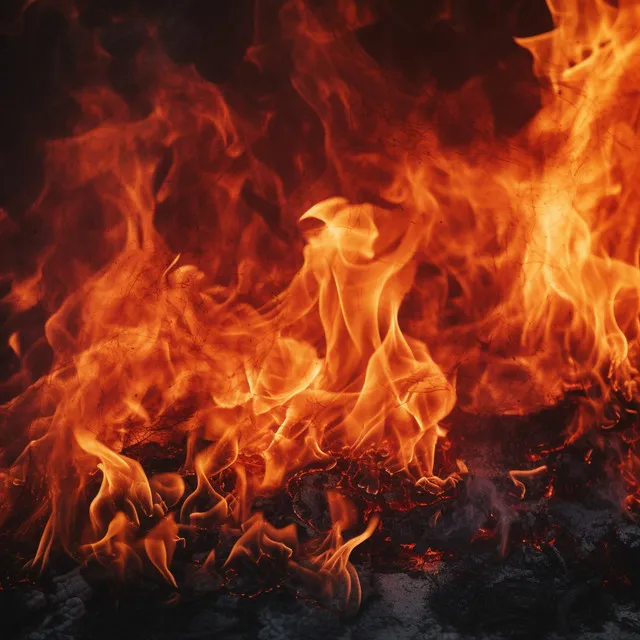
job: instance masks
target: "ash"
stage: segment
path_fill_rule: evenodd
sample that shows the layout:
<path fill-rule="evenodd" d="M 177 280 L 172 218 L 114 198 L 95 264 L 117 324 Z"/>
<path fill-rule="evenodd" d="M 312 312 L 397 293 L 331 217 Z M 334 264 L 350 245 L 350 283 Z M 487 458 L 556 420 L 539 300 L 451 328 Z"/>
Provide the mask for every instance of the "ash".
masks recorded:
<path fill-rule="evenodd" d="M 383 570 L 371 562 L 356 565 L 366 594 L 358 611 L 347 615 L 300 599 L 283 589 L 249 599 L 216 592 L 185 594 L 177 603 L 170 600 L 159 585 L 141 585 L 127 591 L 119 601 L 112 601 L 78 569 L 56 578 L 47 589 L 18 589 L 2 595 L 2 616 L 10 628 L 8 638 L 71 640 L 111 638 L 186 639 L 223 638 L 273 640 L 305 638 L 373 639 L 552 638 L 560 637 L 601 638 L 637 638 L 640 633 L 640 607 L 634 589 L 610 583 L 615 572 L 623 569 L 627 580 L 637 580 L 640 575 L 640 532 L 637 526 L 623 522 L 610 513 L 607 526 L 602 526 L 604 514 L 570 505 L 567 510 L 578 546 L 573 556 L 566 556 L 554 547 L 538 549 L 523 545 L 502 558 L 487 548 L 483 553 L 474 548 L 451 558 L 409 570 Z M 602 554 L 606 548 L 612 549 L 608 562 Z"/>
<path fill-rule="evenodd" d="M 87 640 L 118 637 L 156 640 L 216 638 L 272 640 L 333 637 L 340 640 L 506 638 L 637 638 L 640 634 L 640 526 L 613 502 L 607 502 L 596 487 L 570 500 L 541 494 L 546 485 L 542 480 L 538 493 L 530 486 L 530 496 L 511 504 L 487 477 L 470 477 L 448 498 L 398 514 L 354 559 L 364 594 L 360 608 L 351 611 L 303 599 L 285 580 L 276 585 L 253 590 L 253 597 L 238 595 L 253 589 L 247 584 L 224 588 L 216 578 L 189 580 L 177 592 L 151 578 L 117 585 L 105 572 L 90 566 L 43 578 L 30 585 L 19 584 L 0 592 L 1 616 L 9 632 L 4 638 Z M 193 559 L 184 559 L 183 576 L 188 577 Z M 508 528 L 499 525 L 507 518 Z"/>

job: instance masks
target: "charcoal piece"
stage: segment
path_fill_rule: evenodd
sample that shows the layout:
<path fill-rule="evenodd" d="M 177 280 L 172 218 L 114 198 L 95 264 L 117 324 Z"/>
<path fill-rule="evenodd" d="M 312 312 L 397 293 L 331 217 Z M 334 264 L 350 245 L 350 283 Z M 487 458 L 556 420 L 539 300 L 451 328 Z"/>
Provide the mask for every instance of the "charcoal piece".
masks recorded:
<path fill-rule="evenodd" d="M 377 574 L 374 580 L 374 592 L 369 603 L 364 604 L 361 617 L 354 628 L 353 639 L 383 640 L 390 637 L 402 639 L 437 637 L 443 630 L 434 617 L 428 603 L 428 598 L 435 588 L 434 583 L 426 577 L 409 576 L 403 573 Z"/>
<path fill-rule="evenodd" d="M 203 602 L 204 608 L 195 614 L 186 624 L 187 630 L 186 636 L 194 640 L 216 637 L 226 637 L 240 631 L 242 627 L 240 620 L 240 601 L 230 596 L 223 596 L 213 600 L 209 599 Z"/>
<path fill-rule="evenodd" d="M 75 626 L 77 622 L 83 618 L 86 612 L 85 603 L 92 597 L 92 589 L 81 574 L 80 569 L 77 568 L 63 575 L 54 577 L 51 582 L 52 592 L 47 595 L 41 592 L 26 591 L 23 595 L 25 606 L 34 613 L 43 611 L 44 617 L 34 630 L 21 632 L 17 637 L 23 637 L 29 640 L 59 640 L 66 637 L 74 638 L 68 635 Z M 27 629 L 31 620 L 25 620 Z"/>
<path fill-rule="evenodd" d="M 339 639 L 344 637 L 345 628 L 340 619 L 328 610 L 319 608 L 307 602 L 290 598 L 278 598 L 269 602 L 270 606 L 261 610 L 257 616 L 261 627 L 256 637 L 260 640 L 296 640 L 301 637 L 310 640 L 324 640 L 329 637 Z"/>
<path fill-rule="evenodd" d="M 549 507 L 550 513 L 557 523 L 561 525 L 565 531 L 574 537 L 583 553 L 588 553 L 594 550 L 599 543 L 621 522 L 620 517 L 610 510 L 592 510 L 578 503 L 560 502 L 562 503 L 552 503 Z"/>

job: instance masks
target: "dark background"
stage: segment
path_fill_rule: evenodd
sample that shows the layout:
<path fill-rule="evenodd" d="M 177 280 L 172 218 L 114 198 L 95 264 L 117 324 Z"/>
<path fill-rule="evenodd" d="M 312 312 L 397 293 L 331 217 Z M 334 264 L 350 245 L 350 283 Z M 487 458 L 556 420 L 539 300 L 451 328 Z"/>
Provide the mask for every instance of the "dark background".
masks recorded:
<path fill-rule="evenodd" d="M 362 29 L 359 37 L 366 50 L 383 66 L 398 68 L 419 86 L 426 77 L 433 77 L 444 91 L 454 90 L 472 76 L 482 76 L 497 113 L 497 125 L 507 131 L 516 130 L 536 107 L 534 99 L 527 109 L 507 95 L 515 84 L 531 78 L 530 56 L 513 42 L 513 37 L 531 35 L 551 29 L 552 23 L 544 0 L 367 0 L 379 18 L 377 23 Z M 47 139 L 68 135 L 78 111 L 69 92 L 83 84 L 81 65 L 65 13 L 66 0 L 35 0 L 24 9 L 25 0 L 2 0 L 0 8 L 0 205 L 16 217 L 38 192 L 41 145 Z M 76 0 L 80 23 L 99 34 L 102 45 L 113 55 L 110 79 L 114 88 L 134 101 L 137 88 L 130 80 L 134 79 L 133 60 L 147 21 L 158 21 L 160 36 L 171 57 L 179 63 L 194 63 L 202 76 L 214 83 L 235 83 L 241 75 L 242 57 L 253 38 L 254 0 Z M 319 7 L 332 1 L 308 0 Z"/>

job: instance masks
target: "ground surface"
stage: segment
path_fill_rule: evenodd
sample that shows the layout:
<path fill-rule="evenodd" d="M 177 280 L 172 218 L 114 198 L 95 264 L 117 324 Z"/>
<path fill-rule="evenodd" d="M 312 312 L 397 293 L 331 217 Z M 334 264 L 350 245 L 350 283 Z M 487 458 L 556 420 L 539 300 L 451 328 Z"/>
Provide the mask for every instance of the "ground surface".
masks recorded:
<path fill-rule="evenodd" d="M 275 640 L 330 637 L 345 640 L 400 638 L 412 639 L 513 638 L 640 638 L 640 602 L 634 587 L 640 567 L 640 528 L 628 519 L 607 509 L 592 509 L 572 503 L 556 503 L 552 509 L 556 522 L 562 522 L 562 540 L 572 540 L 569 548 L 560 541 L 539 545 L 512 543 L 506 556 L 501 556 L 494 540 L 469 544 L 447 557 L 426 559 L 420 564 L 412 563 L 403 570 L 381 567 L 375 558 L 360 557 L 357 566 L 363 589 L 363 601 L 359 611 L 346 613 L 297 598 L 285 587 L 249 599 L 218 591 L 216 582 L 203 581 L 178 598 L 157 583 L 138 584 L 116 594 L 90 570 L 77 568 L 37 586 L 24 584 L 2 592 L 0 614 L 10 632 L 6 638 L 83 640 L 108 638 L 185 639 L 215 638 Z"/>

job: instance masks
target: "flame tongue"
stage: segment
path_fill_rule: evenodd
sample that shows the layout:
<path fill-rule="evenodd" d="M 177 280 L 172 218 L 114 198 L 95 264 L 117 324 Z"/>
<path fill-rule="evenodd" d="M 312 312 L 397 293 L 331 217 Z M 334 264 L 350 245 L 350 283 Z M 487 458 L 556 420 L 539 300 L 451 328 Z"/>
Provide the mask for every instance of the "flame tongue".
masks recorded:
<path fill-rule="evenodd" d="M 589 410 L 597 423 L 611 386 L 634 395 L 640 298 L 634 182 L 637 115 L 638 3 L 567 0 L 549 6 L 557 27 L 552 32 L 519 41 L 532 55 L 545 88 L 542 110 L 508 146 L 494 139 L 476 141 L 467 157 L 444 146 L 426 118 L 433 95 L 410 98 L 358 46 L 355 31 L 374 21 L 373 11 L 342 1 L 332 29 L 306 3 L 289 0 L 278 14 L 282 36 L 292 49 L 291 86 L 273 100 L 288 105 L 284 117 L 308 134 L 292 141 L 278 109 L 245 101 L 232 83 L 221 88 L 165 58 L 150 33 L 137 62 L 149 72 L 150 114 L 139 120 L 107 85 L 88 86 L 76 96 L 85 114 L 74 137 L 48 143 L 45 187 L 28 216 L 49 226 L 55 240 L 29 272 L 17 272 L 7 300 L 18 316 L 38 304 L 48 311 L 44 339 L 54 352 L 49 374 L 36 376 L 31 348 L 13 331 L 8 344 L 23 366 L 7 388 L 23 390 L 5 406 L 7 430 L 21 429 L 20 438 L 1 450 L 6 499 L 0 508 L 3 519 L 15 512 L 19 484 L 46 488 L 35 518 L 49 515 L 35 560 L 44 565 L 58 543 L 70 553 L 113 563 L 118 569 L 151 567 L 176 587 L 170 564 L 183 530 L 213 529 L 236 540 L 225 565 L 266 558 L 318 593 L 359 603 L 360 589 L 349 555 L 378 527 L 379 516 L 369 516 L 361 533 L 345 541 L 344 534 L 359 524 L 356 509 L 336 492 L 328 492 L 333 526 L 321 543 L 299 544 L 295 525 L 276 527 L 251 509 L 257 500 L 282 489 L 294 473 L 315 464 L 328 468 L 339 458 L 379 455 L 387 472 L 403 474 L 425 490 L 438 493 L 460 480 L 458 471 L 436 467 L 436 447 L 445 433 L 440 425 L 456 405 L 475 412 L 527 413 L 554 402 L 575 385 L 598 385 L 604 392 Z M 130 453 L 148 443 L 183 452 L 183 469 L 152 474 Z M 247 66 L 267 75 L 276 46 L 260 28 L 246 56 Z M 107 53 L 98 48 L 86 63 L 102 74 Z M 523 481 L 547 467 L 511 472 L 512 480 L 524 491 Z M 587 425 L 579 417 L 567 437 L 576 438 Z M 279 135 L 284 158 L 271 158 Z M 379 105 L 371 114 L 361 107 L 369 100 Z M 476 95 L 472 80 L 460 95 Z"/>

